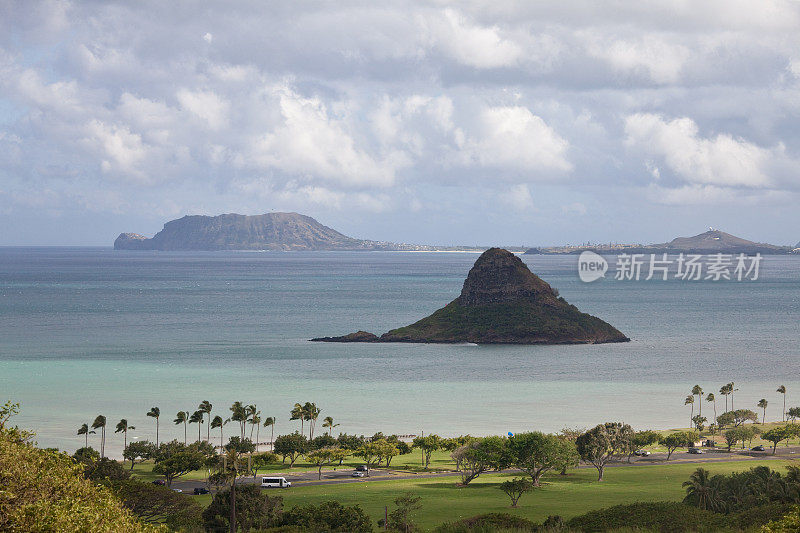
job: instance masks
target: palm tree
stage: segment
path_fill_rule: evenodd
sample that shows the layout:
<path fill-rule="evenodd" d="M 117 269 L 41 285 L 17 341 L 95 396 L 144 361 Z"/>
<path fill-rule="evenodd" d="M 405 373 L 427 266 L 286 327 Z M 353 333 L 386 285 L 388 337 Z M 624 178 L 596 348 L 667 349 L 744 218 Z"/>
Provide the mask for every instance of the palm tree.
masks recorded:
<path fill-rule="evenodd" d="M 328 435 L 331 436 L 331 433 L 334 428 L 340 425 L 341 424 L 334 424 L 334 419 L 329 416 L 324 418 L 323 424 L 323 428 L 328 428 Z"/>
<path fill-rule="evenodd" d="M 245 409 L 246 419 L 246 423 L 250 423 L 251 427 L 250 432 L 250 440 L 252 441 L 253 426 L 252 417 L 258 413 L 256 405 L 250 403 Z"/>
<path fill-rule="evenodd" d="M 255 442 L 256 450 L 254 451 L 258 452 L 258 446 L 260 435 L 261 419 L 260 415 L 260 411 L 258 411 L 252 415 L 251 420 L 251 441 L 252 439 L 252 427 L 256 425 L 256 438 Z"/>
<path fill-rule="evenodd" d="M 186 445 L 187 441 L 187 427 L 186 425 L 188 421 L 189 417 L 188 412 L 184 411 L 179 411 L 176 416 L 173 422 L 177 425 L 183 424 L 184 426 L 185 437 L 184 442 Z"/>
<path fill-rule="evenodd" d="M 124 436 L 124 446 L 123 451 L 127 446 L 127 434 L 128 430 L 134 430 L 135 426 L 129 425 L 127 419 L 122 418 L 116 425 L 115 433 L 123 432 Z"/>
<path fill-rule="evenodd" d="M 84 435 L 85 437 L 85 447 L 88 448 L 88 434 L 93 434 L 97 433 L 94 431 L 90 431 L 89 428 L 88 424 L 84 423 L 77 431 L 77 435 Z"/>
<path fill-rule="evenodd" d="M 198 438 L 197 442 L 199 443 L 201 439 L 201 430 L 202 424 L 204 420 L 204 411 L 200 410 L 196 410 L 196 411 L 192 413 L 188 420 L 189 423 L 198 423 Z"/>
<path fill-rule="evenodd" d="M 731 410 L 733 411 L 735 410 L 734 405 L 734 398 L 733 394 L 734 392 L 740 390 L 736 388 L 734 382 L 732 382 L 728 384 L 729 389 L 729 393 L 731 396 Z"/>
<path fill-rule="evenodd" d="M 716 408 L 715 397 L 714 393 L 708 393 L 707 398 L 706 396 L 706 401 L 711 402 L 713 403 L 714 415 L 714 423 L 716 423 L 717 415 Z"/>
<path fill-rule="evenodd" d="M 304 415 L 305 420 L 309 421 L 310 431 L 309 438 L 312 439 L 313 437 L 316 421 L 321 411 L 314 402 L 306 402 L 302 408 Z"/>
<path fill-rule="evenodd" d="M 274 429 L 275 421 L 276 421 L 274 417 L 265 417 L 263 424 L 264 427 L 271 427 L 270 450 L 272 451 L 273 449 L 274 435 Z"/>
<path fill-rule="evenodd" d="M 762 420 L 762 424 L 766 423 L 765 422 L 765 412 L 768 404 L 767 400 L 762 398 L 757 404 L 757 406 L 763 410 Z"/>
<path fill-rule="evenodd" d="M 239 423 L 240 427 L 240 438 L 244 441 L 245 427 L 247 420 L 248 416 L 245 408 L 241 401 L 237 401 L 229 408 L 232 413 L 230 420 L 232 420 Z"/>
<path fill-rule="evenodd" d="M 695 385 L 692 389 L 692 394 L 693 396 L 697 396 L 697 400 L 699 408 L 699 415 L 702 416 L 702 400 L 703 390 L 699 385 Z"/>
<path fill-rule="evenodd" d="M 213 419 L 209 425 L 210 428 L 220 428 L 220 447 L 222 450 L 223 444 L 223 430 L 222 428 L 224 424 L 222 417 L 217 414 Z"/>
<path fill-rule="evenodd" d="M 102 415 L 98 415 L 94 421 L 92 425 L 92 429 L 101 429 L 101 458 L 105 457 L 104 456 L 105 430 L 106 426 L 106 417 Z"/>
<path fill-rule="evenodd" d="M 685 405 L 691 405 L 690 423 L 689 428 L 693 427 L 693 420 L 694 396 L 692 395 L 688 395 L 685 400 L 684 406 Z"/>
<path fill-rule="evenodd" d="M 728 410 L 728 396 L 730 393 L 728 384 L 726 384 L 721 387 L 719 392 L 725 397 L 725 411 L 727 414 Z"/>
<path fill-rule="evenodd" d="M 301 424 L 301 434 L 304 434 L 303 426 L 305 418 L 305 413 L 303 407 L 300 403 L 296 403 L 290 413 L 290 420 L 300 420 Z"/>
<path fill-rule="evenodd" d="M 198 409 L 202 411 L 207 415 L 207 420 L 211 420 L 212 405 L 209 401 L 205 400 L 199 404 Z M 210 441 L 210 432 L 211 426 L 210 428 L 210 424 L 207 428 L 207 441 Z"/>
<path fill-rule="evenodd" d="M 686 496 L 683 503 L 697 506 L 701 509 L 707 510 L 715 507 L 716 491 L 713 481 L 708 470 L 701 468 L 697 468 L 695 472 L 691 474 L 690 479 L 681 485 L 686 489 Z"/>
<path fill-rule="evenodd" d="M 159 427 L 160 407 L 152 407 L 147 414 L 147 416 L 155 418 L 157 427 L 156 430 L 156 447 L 160 446 L 159 445 Z"/>
<path fill-rule="evenodd" d="M 786 408 L 786 386 L 782 385 L 778 387 L 777 392 L 783 394 L 783 406 L 782 417 L 782 421 L 785 422 Z"/>

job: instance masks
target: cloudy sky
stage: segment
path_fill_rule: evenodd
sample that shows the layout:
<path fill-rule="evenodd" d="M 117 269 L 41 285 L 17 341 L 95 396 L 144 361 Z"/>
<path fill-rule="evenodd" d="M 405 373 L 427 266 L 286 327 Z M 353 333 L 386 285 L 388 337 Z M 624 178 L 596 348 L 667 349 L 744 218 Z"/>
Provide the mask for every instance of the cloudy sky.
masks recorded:
<path fill-rule="evenodd" d="M 794 245 L 800 238 L 800 3 L 776 0 L 479 2 L 438 2 L 58 1 L 0 0 L 0 245 L 109 245 L 120 231 L 155 234 L 165 221 L 188 214 L 303 212 L 353 237 L 421 243 L 529 245 L 592 241 L 656 242 L 699 233 L 712 226 L 755 240 Z"/>

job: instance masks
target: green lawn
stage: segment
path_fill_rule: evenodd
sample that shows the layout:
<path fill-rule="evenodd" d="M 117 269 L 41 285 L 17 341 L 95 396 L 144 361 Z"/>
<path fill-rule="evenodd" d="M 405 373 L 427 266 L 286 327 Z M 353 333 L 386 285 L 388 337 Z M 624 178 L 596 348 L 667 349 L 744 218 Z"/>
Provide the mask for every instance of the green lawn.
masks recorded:
<path fill-rule="evenodd" d="M 383 481 L 315 486 L 297 485 L 291 489 L 273 492 L 283 496 L 286 507 L 310 503 L 317 504 L 325 500 L 334 499 L 348 505 L 358 504 L 376 520 L 382 517 L 385 504 L 392 510 L 394 498 L 406 491 L 410 491 L 422 498 L 422 508 L 418 513 L 418 521 L 426 530 L 443 522 L 490 512 L 507 512 L 538 521 L 544 520 L 548 515 L 557 514 L 567 518 L 595 509 L 634 501 L 680 500 L 684 496 L 681 485 L 698 466 L 694 463 L 650 466 L 629 466 L 607 469 L 604 482 L 597 482 L 595 469 L 580 469 L 565 476 L 553 475 L 547 476 L 543 487 L 523 497 L 517 509 L 511 509 L 506 495 L 499 490 L 498 483 L 513 476 L 509 474 L 483 475 L 466 487 L 457 486 L 458 476 L 434 479 Z M 747 460 L 707 464 L 703 467 L 714 473 L 727 473 L 744 470 L 763 464 L 779 469 L 787 462 L 774 460 L 766 461 Z M 197 499 L 205 505 L 210 501 L 209 495 Z"/>

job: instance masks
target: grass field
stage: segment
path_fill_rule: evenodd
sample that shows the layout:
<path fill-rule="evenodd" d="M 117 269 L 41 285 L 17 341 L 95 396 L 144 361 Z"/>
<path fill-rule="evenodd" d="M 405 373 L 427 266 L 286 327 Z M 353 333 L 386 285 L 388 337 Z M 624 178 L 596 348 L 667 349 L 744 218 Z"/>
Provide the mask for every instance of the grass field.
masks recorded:
<path fill-rule="evenodd" d="M 517 509 L 511 508 L 507 496 L 498 489 L 499 483 L 511 478 L 512 474 L 485 474 L 466 487 L 458 487 L 459 476 L 428 479 L 384 481 L 315 486 L 298 485 L 288 490 L 277 491 L 273 494 L 284 496 L 284 507 L 307 504 L 317 504 L 323 501 L 333 499 L 347 505 L 359 504 L 375 521 L 383 516 L 385 504 L 392 510 L 394 498 L 407 491 L 421 497 L 422 509 L 417 512 L 417 522 L 427 530 L 443 522 L 490 512 L 506 512 L 541 522 L 549 515 L 559 514 L 566 519 L 594 509 L 638 501 L 680 501 L 684 494 L 681 484 L 700 465 L 692 464 L 673 464 L 668 465 L 630 466 L 607 468 L 604 482 L 596 482 L 596 470 L 587 468 L 573 471 L 567 476 L 547 475 L 543 487 L 522 497 Z M 702 466 L 713 473 L 726 473 L 745 470 L 762 464 L 781 470 L 787 461 L 771 460 L 765 461 L 748 460 L 711 463 Z M 210 496 L 200 496 L 197 500 L 206 506 L 210 500 Z"/>

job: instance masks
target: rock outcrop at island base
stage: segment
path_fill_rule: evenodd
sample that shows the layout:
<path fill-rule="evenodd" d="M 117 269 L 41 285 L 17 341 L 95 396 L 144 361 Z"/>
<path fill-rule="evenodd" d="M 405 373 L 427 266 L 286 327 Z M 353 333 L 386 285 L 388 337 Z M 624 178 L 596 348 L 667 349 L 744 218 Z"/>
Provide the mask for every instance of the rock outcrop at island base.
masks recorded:
<path fill-rule="evenodd" d="M 459 297 L 427 317 L 411 325 L 389 331 L 379 337 L 367 332 L 361 331 L 338 337 L 325 337 L 311 340 L 323 342 L 404 342 L 427 343 L 526 344 L 567 344 L 625 342 L 631 340 L 615 328 L 597 317 L 583 313 L 560 297 L 552 287 L 530 271 L 518 257 L 503 249 L 491 248 L 480 256 L 468 274 Z"/>

